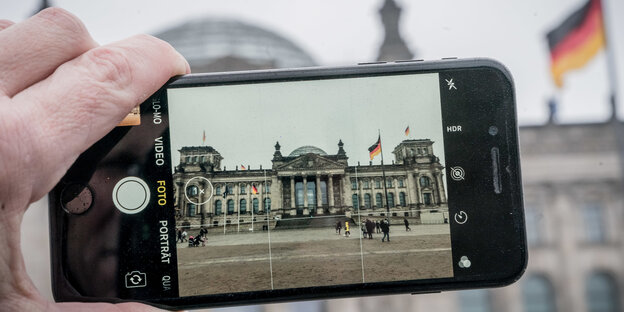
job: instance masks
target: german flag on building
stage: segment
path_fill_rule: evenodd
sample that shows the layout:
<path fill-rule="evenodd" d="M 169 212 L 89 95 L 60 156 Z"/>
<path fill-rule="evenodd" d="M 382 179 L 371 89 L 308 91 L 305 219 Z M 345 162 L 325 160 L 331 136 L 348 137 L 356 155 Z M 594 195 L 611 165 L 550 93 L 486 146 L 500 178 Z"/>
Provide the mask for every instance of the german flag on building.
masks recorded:
<path fill-rule="evenodd" d="M 592 59 L 605 44 L 604 26 L 600 0 L 589 0 L 586 4 L 567 18 L 559 26 L 548 33 L 547 38 L 550 50 L 551 58 L 551 70 L 555 83 L 559 88 L 563 85 L 563 76 L 567 71 L 583 67 L 588 61 Z"/>
<path fill-rule="evenodd" d="M 255 185 L 252 184 L 252 192 L 255 196 L 258 192 L 258 191 Z"/>
<path fill-rule="evenodd" d="M 381 142 L 380 137 L 379 135 L 378 141 L 370 147 L 369 147 L 368 151 L 369 149 L 370 160 L 373 160 L 375 156 L 379 155 L 381 152 Z"/>

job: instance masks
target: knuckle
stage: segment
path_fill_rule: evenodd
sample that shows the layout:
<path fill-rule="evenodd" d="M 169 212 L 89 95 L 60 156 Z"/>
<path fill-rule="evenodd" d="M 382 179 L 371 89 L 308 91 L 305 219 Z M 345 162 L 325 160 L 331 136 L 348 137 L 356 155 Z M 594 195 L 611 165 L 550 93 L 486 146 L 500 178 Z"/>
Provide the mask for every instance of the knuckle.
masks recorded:
<path fill-rule="evenodd" d="M 89 34 L 85 26 L 80 19 L 68 11 L 57 7 L 51 7 L 53 8 L 48 8 L 35 15 L 39 18 L 43 20 L 52 27 L 56 28 L 62 35 L 66 35 L 68 38 L 72 38 L 80 40 L 90 40 Z"/>
<path fill-rule="evenodd" d="M 0 30 L 6 29 L 14 24 L 12 21 L 4 19 L 0 19 Z"/>
<path fill-rule="evenodd" d="M 132 67 L 127 57 L 122 49 L 110 47 L 102 47 L 90 50 L 84 55 L 87 59 L 89 71 L 89 75 L 99 82 L 106 84 L 111 84 L 116 87 L 122 87 L 129 85 L 132 80 Z"/>
<path fill-rule="evenodd" d="M 153 49 L 162 53 L 169 54 L 174 51 L 174 48 L 167 42 L 158 38 L 145 34 L 138 34 L 140 35 L 135 35 L 132 39 L 143 43 L 144 46 L 148 46 Z"/>

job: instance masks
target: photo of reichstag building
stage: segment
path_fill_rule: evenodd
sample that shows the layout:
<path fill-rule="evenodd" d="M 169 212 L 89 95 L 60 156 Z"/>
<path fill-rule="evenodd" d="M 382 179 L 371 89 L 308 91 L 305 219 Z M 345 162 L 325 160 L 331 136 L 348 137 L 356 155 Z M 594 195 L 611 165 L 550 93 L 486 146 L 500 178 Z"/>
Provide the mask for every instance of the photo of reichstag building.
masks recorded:
<path fill-rule="evenodd" d="M 444 167 L 433 151 L 434 142 L 428 139 L 409 139 L 401 142 L 393 149 L 394 159 L 391 163 L 382 165 L 364 164 L 349 165 L 343 142 L 339 140 L 337 154 L 328 154 L 321 149 L 313 146 L 303 146 L 295 149 L 286 156 L 282 154 L 279 141 L 275 145 L 271 168 L 253 168 L 243 165 L 231 169 L 221 166 L 222 155 L 212 146 L 200 146 L 184 147 L 180 149 L 180 163 L 175 168 L 174 175 L 176 220 L 179 226 L 218 226 L 248 223 L 259 221 L 343 215 L 348 217 L 359 211 L 363 216 L 390 217 L 407 217 L 417 223 L 448 223 L 448 208 L 445 187 L 443 181 Z"/>

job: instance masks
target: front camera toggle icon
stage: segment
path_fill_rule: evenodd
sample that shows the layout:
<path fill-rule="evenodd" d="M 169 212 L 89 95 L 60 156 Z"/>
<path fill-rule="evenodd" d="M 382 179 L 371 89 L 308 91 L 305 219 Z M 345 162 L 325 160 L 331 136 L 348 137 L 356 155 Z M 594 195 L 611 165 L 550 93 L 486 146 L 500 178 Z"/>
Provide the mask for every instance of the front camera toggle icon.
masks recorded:
<path fill-rule="evenodd" d="M 125 282 L 126 288 L 134 288 L 145 287 L 146 285 L 146 273 L 143 273 L 139 271 L 134 271 L 127 273 L 125 276 Z"/>

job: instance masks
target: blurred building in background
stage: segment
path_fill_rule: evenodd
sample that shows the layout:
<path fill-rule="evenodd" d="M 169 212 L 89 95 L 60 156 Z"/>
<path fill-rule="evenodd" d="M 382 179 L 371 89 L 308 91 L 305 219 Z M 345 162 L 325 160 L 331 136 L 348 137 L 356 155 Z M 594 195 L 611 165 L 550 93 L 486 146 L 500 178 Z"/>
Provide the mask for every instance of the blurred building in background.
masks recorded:
<path fill-rule="evenodd" d="M 623 311 L 622 300 L 624 296 L 624 214 L 622 192 L 623 157 L 619 148 L 623 140 L 617 136 L 621 125 L 614 120 L 593 124 L 555 124 L 552 119 L 545 125 L 520 127 L 520 135 L 528 241 L 530 249 L 528 270 L 520 281 L 509 287 L 413 296 L 405 295 L 316 301 L 259 306 L 239 307 L 235 311 L 259 311 L 278 312 L 301 311 L 373 312 L 386 311 L 454 311 L 477 312 L 502 311 L 518 312 L 581 311 Z M 192 21 L 156 35 L 169 42 L 188 59 L 194 72 L 300 67 L 316 65 L 312 58 L 294 43 L 273 32 L 237 21 L 207 19 Z M 386 35 L 379 49 L 378 60 L 383 61 L 410 59 L 414 56 L 400 35 L 399 26 L 401 8 L 392 0 L 385 0 L 379 11 Z"/>
<path fill-rule="evenodd" d="M 316 65 L 315 61 L 304 51 L 293 42 L 272 31 L 236 20 L 215 18 L 208 17 L 192 20 L 173 28 L 163 31 L 155 36 L 168 42 L 178 50 L 188 61 L 193 72 L 210 72 L 248 70 L 280 68 L 307 67 Z"/>

